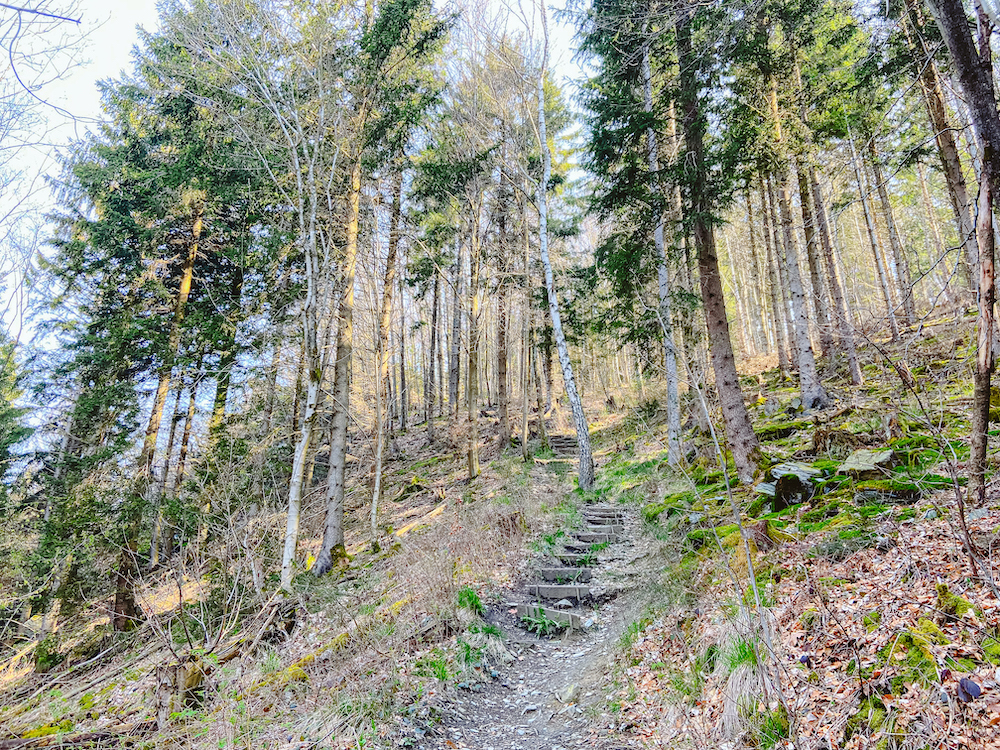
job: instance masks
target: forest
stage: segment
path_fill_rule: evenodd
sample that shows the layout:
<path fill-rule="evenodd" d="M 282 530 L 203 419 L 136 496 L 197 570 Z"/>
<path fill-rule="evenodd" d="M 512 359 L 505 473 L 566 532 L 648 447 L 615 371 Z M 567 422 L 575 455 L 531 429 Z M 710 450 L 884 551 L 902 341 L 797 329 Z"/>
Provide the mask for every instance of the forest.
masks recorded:
<path fill-rule="evenodd" d="M 129 70 L 99 83 L 102 115 L 63 147 L 46 146 L 38 124 L 50 70 L 37 60 L 66 44 L 80 8 L 52 1 L 0 7 L 7 67 L 0 95 L 3 151 L 54 149 L 31 240 L 25 240 L 24 175 L 0 152 L 5 201 L 0 247 L 0 748 L 627 748 L 777 748 L 911 750 L 1000 749 L 1000 388 L 992 385 L 999 342 L 995 261 L 1000 164 L 996 52 L 1000 7 L 994 0 L 571 0 L 564 6 L 411 0 L 161 0 L 157 29 L 140 31 Z"/>

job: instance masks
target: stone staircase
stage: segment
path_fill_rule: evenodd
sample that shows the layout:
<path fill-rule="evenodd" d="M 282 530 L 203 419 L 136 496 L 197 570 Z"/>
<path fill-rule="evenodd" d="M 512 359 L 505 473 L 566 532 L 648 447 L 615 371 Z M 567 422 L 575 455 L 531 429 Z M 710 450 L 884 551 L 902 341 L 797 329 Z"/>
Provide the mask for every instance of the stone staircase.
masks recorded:
<path fill-rule="evenodd" d="M 541 567 L 535 572 L 538 579 L 527 584 L 523 590 L 532 602 L 516 604 L 516 613 L 519 619 L 526 618 L 537 621 L 546 620 L 566 627 L 571 630 L 581 630 L 593 623 L 593 611 L 590 607 L 596 595 L 589 584 L 593 581 L 598 555 L 593 545 L 609 545 L 622 541 L 625 528 L 625 514 L 623 509 L 610 506 L 591 505 L 583 509 L 584 528 L 571 532 L 563 543 L 564 549 L 553 554 L 561 566 Z"/>

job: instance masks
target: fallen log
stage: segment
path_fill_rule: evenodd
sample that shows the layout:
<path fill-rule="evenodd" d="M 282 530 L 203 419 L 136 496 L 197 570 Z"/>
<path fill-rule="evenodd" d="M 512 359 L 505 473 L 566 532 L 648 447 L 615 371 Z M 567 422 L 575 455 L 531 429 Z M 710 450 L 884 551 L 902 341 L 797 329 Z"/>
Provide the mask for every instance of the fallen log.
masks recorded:
<path fill-rule="evenodd" d="M 118 725 L 94 731 L 63 734 L 57 733 L 36 737 L 26 737 L 0 740 L 0 750 L 28 749 L 41 748 L 98 747 L 114 741 L 117 747 L 135 741 L 146 736 L 156 728 L 156 721 L 144 721 Z"/>

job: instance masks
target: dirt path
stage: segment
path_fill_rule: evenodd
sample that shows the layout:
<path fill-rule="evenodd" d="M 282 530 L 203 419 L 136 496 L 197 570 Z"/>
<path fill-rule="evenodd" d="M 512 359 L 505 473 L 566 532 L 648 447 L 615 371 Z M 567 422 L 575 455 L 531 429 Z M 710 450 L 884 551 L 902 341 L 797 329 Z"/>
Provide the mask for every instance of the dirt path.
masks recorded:
<path fill-rule="evenodd" d="M 538 556 L 530 579 L 511 592 L 507 605 L 491 609 L 486 618 L 503 631 L 506 644 L 515 661 L 499 670 L 498 678 L 460 690 L 443 710 L 444 722 L 416 745 L 423 749 L 472 748 L 479 750 L 567 750 L 577 748 L 615 749 L 629 747 L 631 743 L 613 738 L 614 718 L 606 712 L 606 680 L 622 634 L 642 614 L 645 598 L 641 595 L 659 569 L 657 541 L 642 535 L 637 510 L 617 508 L 621 530 L 607 546 L 592 556 L 588 585 L 593 595 L 566 611 L 579 615 L 582 628 L 548 638 L 539 637 L 525 630 L 517 613 L 517 604 L 540 603 L 552 607 L 552 600 L 542 600 L 531 586 L 543 581 L 539 572 L 565 563 L 557 549 L 552 556 Z M 581 525 L 564 538 L 572 549 L 577 532 L 588 533 L 587 505 Z"/>

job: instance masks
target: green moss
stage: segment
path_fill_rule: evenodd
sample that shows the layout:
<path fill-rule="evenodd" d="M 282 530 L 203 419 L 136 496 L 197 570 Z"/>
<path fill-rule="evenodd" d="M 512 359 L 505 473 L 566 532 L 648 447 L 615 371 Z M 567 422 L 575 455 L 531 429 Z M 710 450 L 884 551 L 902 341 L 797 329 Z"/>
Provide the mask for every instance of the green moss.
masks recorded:
<path fill-rule="evenodd" d="M 903 521 L 912 519 L 916 517 L 917 513 L 916 509 L 909 507 L 911 508 L 901 508 L 897 516 L 897 521 Z"/>
<path fill-rule="evenodd" d="M 877 628 L 881 622 L 882 616 L 880 611 L 875 610 L 865 615 L 862 620 L 863 624 L 868 632 L 872 632 L 877 629 Z"/>
<path fill-rule="evenodd" d="M 803 513 L 800 518 L 801 521 L 807 523 L 817 523 L 829 518 L 837 516 L 841 511 L 842 506 L 840 501 L 835 500 L 821 505 Z"/>
<path fill-rule="evenodd" d="M 988 636 L 981 645 L 986 659 L 990 664 L 996 665 L 1000 665 L 1000 639 L 992 636 Z"/>
<path fill-rule="evenodd" d="M 53 723 L 27 731 L 21 736 L 26 739 L 44 737 L 62 733 L 66 733 L 71 732 L 74 728 L 74 723 L 69 718 L 57 723 Z"/>
<path fill-rule="evenodd" d="M 696 550 L 708 545 L 715 545 L 717 535 L 720 540 L 739 530 L 737 524 L 730 524 L 714 528 L 700 529 L 693 530 L 686 535 L 687 542 Z"/>
<path fill-rule="evenodd" d="M 684 491 L 667 495 L 661 502 L 647 504 L 642 511 L 642 518 L 649 523 L 656 523 L 661 515 L 668 517 L 684 512 L 690 508 L 695 497 L 693 491 Z"/>
<path fill-rule="evenodd" d="M 844 742 L 849 741 L 855 734 L 862 733 L 871 734 L 881 729 L 885 726 L 888 716 L 887 710 L 883 702 L 877 697 L 872 696 L 862 700 L 857 711 L 848 720 L 844 734 Z"/>
<path fill-rule="evenodd" d="M 85 711 L 91 709 L 95 704 L 95 695 L 91 692 L 87 692 L 81 697 L 79 702 L 80 708 Z"/>
<path fill-rule="evenodd" d="M 855 486 L 856 493 L 855 498 L 867 502 L 882 500 L 890 502 L 914 503 L 922 496 L 922 488 L 905 476 L 895 476 L 889 479 L 870 480 L 860 481 Z"/>
<path fill-rule="evenodd" d="M 66 657 L 59 649 L 60 645 L 59 635 L 54 633 L 48 635 L 37 644 L 34 654 L 35 671 L 41 673 L 47 672 L 51 669 L 60 665 L 65 661 Z"/>
<path fill-rule="evenodd" d="M 938 679 L 937 663 L 931 647 L 937 645 L 947 645 L 947 639 L 938 627 L 928 618 L 920 618 L 916 627 L 905 630 L 879 651 L 878 655 L 882 663 L 902 671 L 893 678 L 895 686 L 898 681 L 899 689 L 908 682 L 915 682 L 927 685 L 935 684 Z M 902 661 L 895 658 L 898 653 L 906 654 Z"/>
<path fill-rule="evenodd" d="M 936 587 L 937 597 L 936 608 L 952 619 L 959 619 L 972 610 L 972 605 L 965 599 L 949 591 L 947 584 L 938 584 Z"/>
<path fill-rule="evenodd" d="M 818 610 L 811 608 L 805 611 L 799 618 L 799 621 L 805 631 L 807 632 L 816 627 L 821 623 L 821 618 Z"/>
<path fill-rule="evenodd" d="M 755 431 L 759 439 L 764 441 L 775 440 L 788 437 L 794 433 L 812 426 L 812 422 L 808 419 L 804 420 L 798 420 L 772 423 L 758 427 Z"/>

